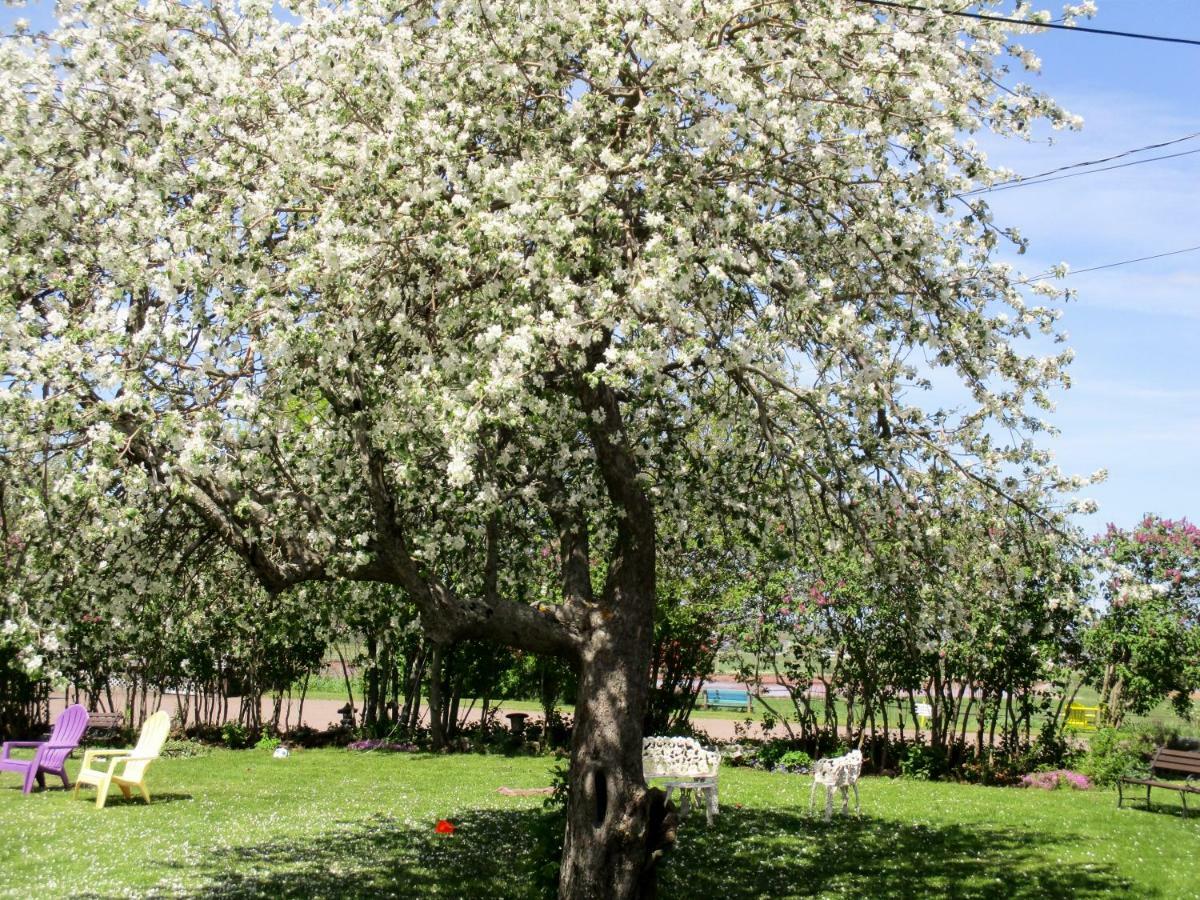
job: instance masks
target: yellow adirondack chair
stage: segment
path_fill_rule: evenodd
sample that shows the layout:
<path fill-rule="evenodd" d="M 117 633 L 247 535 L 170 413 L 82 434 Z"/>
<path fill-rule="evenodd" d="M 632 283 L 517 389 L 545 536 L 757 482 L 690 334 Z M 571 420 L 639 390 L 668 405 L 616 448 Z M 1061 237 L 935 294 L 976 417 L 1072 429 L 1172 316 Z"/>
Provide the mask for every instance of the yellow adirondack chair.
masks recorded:
<path fill-rule="evenodd" d="M 137 745 L 132 749 L 87 749 L 73 790 L 76 797 L 82 784 L 94 785 L 97 789 L 96 808 L 103 808 L 110 786 L 115 782 L 127 800 L 131 798 L 131 787 L 137 787 L 146 803 L 150 803 L 150 796 L 145 783 L 145 772 L 151 762 L 158 758 L 170 731 L 170 716 L 164 711 L 159 711 L 147 718 L 143 725 Z M 107 759 L 107 765 L 102 764 Z"/>

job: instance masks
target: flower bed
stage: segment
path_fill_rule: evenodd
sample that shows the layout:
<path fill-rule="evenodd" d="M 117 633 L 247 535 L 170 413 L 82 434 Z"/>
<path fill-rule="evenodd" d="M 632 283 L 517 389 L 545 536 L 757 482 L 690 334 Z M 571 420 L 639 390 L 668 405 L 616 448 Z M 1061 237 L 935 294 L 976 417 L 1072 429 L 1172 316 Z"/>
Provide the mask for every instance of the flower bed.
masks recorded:
<path fill-rule="evenodd" d="M 1076 790 L 1087 790 L 1093 787 L 1091 780 L 1085 775 L 1069 770 L 1056 770 L 1052 771 L 1030 773 L 1021 777 L 1021 786 L 1052 790 L 1062 787 L 1069 787 Z"/>
<path fill-rule="evenodd" d="M 347 750 L 362 751 L 405 752 L 414 752 L 419 749 L 416 744 L 408 742 L 395 742 L 382 739 L 366 739 L 353 742 L 346 746 Z"/>

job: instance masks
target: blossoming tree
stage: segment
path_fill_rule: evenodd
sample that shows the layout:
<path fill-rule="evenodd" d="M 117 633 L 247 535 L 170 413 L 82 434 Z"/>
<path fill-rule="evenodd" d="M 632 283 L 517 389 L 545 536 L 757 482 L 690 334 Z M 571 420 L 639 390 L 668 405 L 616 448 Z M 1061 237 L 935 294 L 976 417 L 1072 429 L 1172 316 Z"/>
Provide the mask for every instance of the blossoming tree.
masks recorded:
<path fill-rule="evenodd" d="M 751 684 L 772 673 L 789 687 L 794 726 L 782 709 L 764 701 L 791 736 L 812 743 L 842 740 L 842 727 L 876 767 L 887 768 L 893 728 L 920 727 L 922 743 L 951 767 L 965 763 L 969 744 L 974 742 L 974 766 L 1029 749 L 1035 713 L 1042 713 L 1041 750 L 1052 754 L 1065 708 L 1078 684 L 1079 642 L 1085 618 L 1079 598 L 1083 578 L 1082 534 L 1045 513 L 1045 500 L 1056 492 L 1050 484 L 1021 483 L 1022 505 L 1000 499 L 985 485 L 927 470 L 938 488 L 922 497 L 920 514 L 909 513 L 893 491 L 874 500 L 891 500 L 877 529 L 858 542 L 839 541 L 825 529 L 813 527 L 793 569 L 759 566 L 771 575 L 745 606 L 741 624 L 745 632 L 742 675 Z M 917 711 L 918 701 L 929 703 L 924 723 Z"/>
<path fill-rule="evenodd" d="M 687 530 L 687 511 L 702 506 L 751 537 L 809 516 L 853 519 L 882 480 L 916 497 L 932 461 L 1005 493 L 1005 464 L 1042 465 L 1027 445 L 994 437 L 1031 428 L 1066 357 L 1027 358 L 1013 344 L 1055 320 L 992 255 L 1005 235 L 971 189 L 996 178 L 970 132 L 1025 133 L 1036 118 L 1072 124 L 1054 104 L 1020 85 L 1000 90 L 1005 55 L 1036 64 L 998 25 L 944 14 L 889 12 L 849 0 L 532 2 L 285 2 L 279 19 L 271 1 L 88 0 L 63 7 L 54 34 L 19 33 L 0 45 L 0 281 L 5 448 L 66 458 L 55 491 L 119 508 L 182 500 L 253 570 L 269 593 L 328 578 L 378 581 L 403 589 L 437 642 L 475 636 L 570 658 L 580 671 L 561 895 L 623 898 L 650 891 L 663 836 L 661 800 L 642 783 L 640 754 L 656 591 L 656 551 L 663 529 Z M 958 413 L 926 414 L 912 396 L 935 372 L 958 379 L 968 399 Z M 529 591 L 523 575 L 549 537 L 556 545 L 557 589 Z M 137 520 L 102 516 L 89 527 L 114 532 Z"/>
<path fill-rule="evenodd" d="M 1110 524 L 1104 534 L 1096 536 L 1093 543 L 1105 576 L 1103 591 L 1107 606 L 1088 635 L 1092 681 L 1100 693 L 1104 720 L 1118 727 L 1127 713 L 1144 715 L 1169 696 L 1178 714 L 1191 716 L 1193 692 L 1200 690 L 1200 528 L 1185 519 L 1173 520 L 1147 514 L 1136 527 L 1127 531 Z"/>
<path fill-rule="evenodd" d="M 45 506 L 36 487 L 37 480 L 6 454 L 0 460 L 0 735 L 11 737 L 28 729 L 33 723 L 45 721 L 49 710 L 49 679 L 59 673 L 63 633 L 58 615 L 47 615 L 42 599 L 61 584 L 55 584 L 53 549 L 44 538 L 50 530 L 46 526 Z"/>

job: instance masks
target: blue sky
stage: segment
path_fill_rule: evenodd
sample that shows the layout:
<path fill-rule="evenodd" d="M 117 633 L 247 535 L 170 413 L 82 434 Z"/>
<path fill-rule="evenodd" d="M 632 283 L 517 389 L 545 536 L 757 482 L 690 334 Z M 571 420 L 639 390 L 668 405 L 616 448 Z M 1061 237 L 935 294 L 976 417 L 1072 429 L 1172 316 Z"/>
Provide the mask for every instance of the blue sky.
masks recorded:
<path fill-rule="evenodd" d="M 1083 474 L 1107 468 L 1109 480 L 1084 492 L 1101 503 L 1099 513 L 1079 520 L 1091 532 L 1110 521 L 1129 527 L 1145 512 L 1200 520 L 1200 380 L 1196 379 L 1200 347 L 1200 251 L 1071 277 L 1065 282 L 1079 293 L 1062 320 L 1076 354 L 1071 390 L 1060 393 L 1053 421 L 1062 433 L 1048 442 L 1065 472 Z M 1056 98 L 1086 121 L 1081 133 L 1056 132 L 1052 143 L 986 142 L 994 162 L 1030 174 L 1200 132 L 1200 47 L 1076 33 L 1053 32 L 1023 39 L 1044 60 L 1041 74 L 1013 73 Z M 1078 269 L 1200 245 L 1200 154 L 1035 186 L 1026 186 L 989 195 L 998 223 L 1017 225 L 1032 242 L 1021 268 L 1038 274 L 1061 260 Z M 1098 0 L 1099 14 L 1087 26 L 1200 39 L 1200 0 Z M 0 9 L 0 26 L 24 15 L 38 28 L 48 24 L 46 2 L 33 2 L 25 10 Z M 1200 148 L 1199 138 L 1142 157 Z"/>
<path fill-rule="evenodd" d="M 1079 520 L 1093 532 L 1109 521 L 1128 526 L 1146 512 L 1200 519 L 1200 381 L 1200 251 L 1071 277 L 1063 282 L 1078 292 L 1061 321 L 1077 354 L 1072 369 L 1073 388 L 1059 394 L 1054 422 L 1062 433 L 1049 441 L 1064 471 L 1083 474 L 1106 467 L 1109 480 L 1084 492 L 1101 503 L 1099 513 Z M 993 161 L 1030 174 L 1200 132 L 1200 46 L 1177 45 L 1061 31 L 1023 40 L 1043 58 L 1042 74 L 1022 77 L 1085 119 L 1082 132 L 1056 132 L 1054 143 L 988 142 Z M 988 198 L 998 222 L 1018 225 L 1032 243 L 1022 269 L 1039 273 L 1061 260 L 1078 269 L 1200 245 L 1200 153 L 1190 156 L 995 193 Z M 1200 0 L 1098 0 L 1099 13 L 1087 26 L 1200 39 Z M 1200 138 L 1129 159 L 1200 148 Z"/>

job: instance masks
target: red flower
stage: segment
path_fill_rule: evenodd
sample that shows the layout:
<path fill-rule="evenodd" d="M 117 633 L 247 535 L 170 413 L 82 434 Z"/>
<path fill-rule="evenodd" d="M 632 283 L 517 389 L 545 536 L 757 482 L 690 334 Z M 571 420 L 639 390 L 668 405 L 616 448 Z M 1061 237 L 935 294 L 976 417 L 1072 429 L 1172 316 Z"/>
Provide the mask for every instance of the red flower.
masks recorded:
<path fill-rule="evenodd" d="M 453 834 L 457 828 L 448 820 L 443 819 L 438 821 L 435 827 L 436 834 Z"/>

